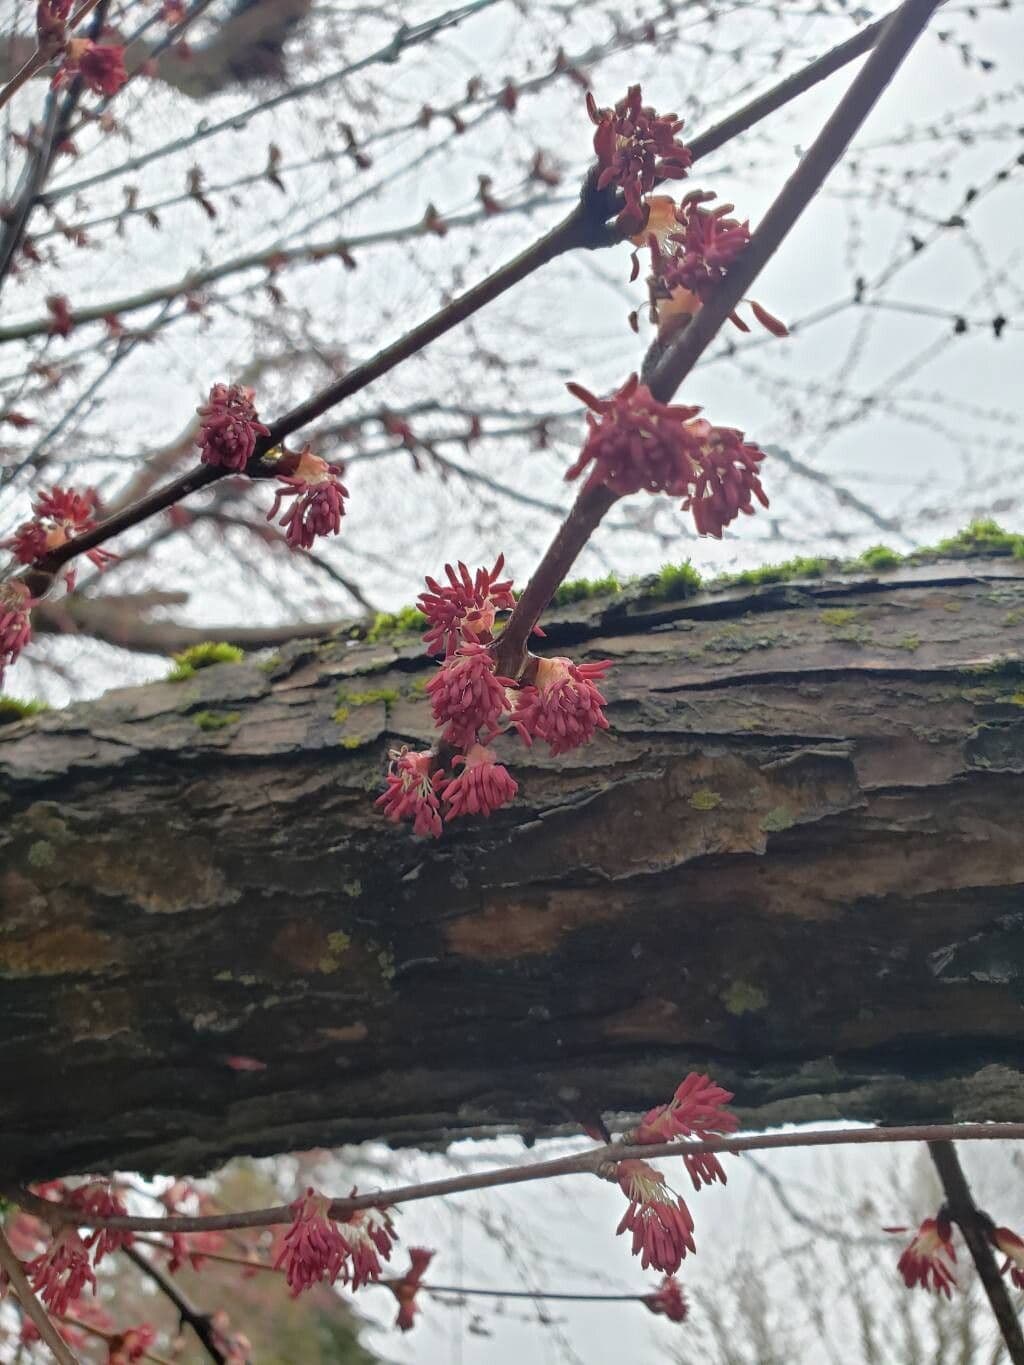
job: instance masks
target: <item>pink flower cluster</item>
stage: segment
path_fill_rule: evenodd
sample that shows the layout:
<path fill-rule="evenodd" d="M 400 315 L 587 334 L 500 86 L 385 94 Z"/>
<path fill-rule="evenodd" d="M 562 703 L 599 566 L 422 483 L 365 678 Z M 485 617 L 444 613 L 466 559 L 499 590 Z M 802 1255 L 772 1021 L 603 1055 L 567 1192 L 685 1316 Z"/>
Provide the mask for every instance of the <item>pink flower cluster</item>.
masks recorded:
<path fill-rule="evenodd" d="M 52 87 L 56 90 L 74 76 L 80 76 L 87 89 L 109 98 L 116 94 L 128 79 L 124 63 L 124 46 L 113 44 L 100 44 L 88 39 L 71 39 L 66 43 L 64 60 L 53 78 Z"/>
<path fill-rule="evenodd" d="M 0 686 L 3 682 L 6 668 L 15 661 L 32 638 L 30 614 L 36 603 L 26 585 L 15 580 L 0 583 Z"/>
<path fill-rule="evenodd" d="M 521 681 L 498 675 L 494 651 L 497 613 L 515 607 L 511 580 L 499 580 L 504 558 L 500 557 L 491 570 L 479 569 L 473 576 L 464 563 L 445 565 L 447 584 L 428 577 L 418 603 L 428 622 L 423 638 L 429 653 L 444 650 L 445 658 L 426 688 L 444 747 L 460 751 L 444 763 L 431 749 L 411 753 L 406 747 L 391 753 L 386 789 L 376 803 L 392 821 L 412 820 L 415 834 L 440 837 L 444 821 L 468 815 L 486 816 L 515 799 L 519 787 L 490 746 L 503 729 L 514 729 L 527 745 L 543 739 L 554 756 L 578 747 L 609 726 L 602 709 L 607 701 L 596 685 L 610 666 L 610 661 L 577 664 L 568 658 L 531 659 Z"/>
<path fill-rule="evenodd" d="M 673 114 L 662 115 L 642 103 L 641 86 L 635 85 L 614 108 L 599 108 L 590 91 L 586 97 L 588 114 L 596 127 L 594 146 L 599 168 L 597 190 L 604 190 L 613 186 L 622 191 L 625 203 L 616 221 L 622 229 L 635 232 L 645 222 L 643 196 L 653 190 L 659 180 L 684 178 L 693 162 L 692 152 L 677 138 L 684 122 Z"/>
<path fill-rule="evenodd" d="M 237 385 L 218 383 L 212 387 L 207 402 L 196 410 L 202 420 L 196 443 L 202 451 L 201 459 L 203 463 L 237 473 L 244 471 L 255 450 L 257 438 L 269 435 L 269 429 L 260 422 L 253 402 L 254 390 Z"/>
<path fill-rule="evenodd" d="M 952 1221 L 948 1207 L 944 1205 L 934 1218 L 925 1218 L 899 1257 L 897 1268 L 907 1288 L 920 1287 L 950 1298 L 957 1283 L 954 1272 L 957 1258 L 953 1240 Z M 989 1242 L 1005 1258 L 1000 1272 L 1009 1276 L 1015 1288 L 1024 1289 L 1024 1239 L 1007 1227 L 997 1225 L 984 1213 L 980 1218 Z M 907 1232 L 906 1227 L 888 1227 L 885 1231 L 895 1233 Z"/>
<path fill-rule="evenodd" d="M 33 517 L 20 525 L 12 536 L 0 543 L 0 548 L 9 549 L 20 564 L 31 564 L 96 526 L 97 496 L 92 488 L 82 492 L 55 487 L 40 494 L 32 504 Z M 86 551 L 86 556 L 100 571 L 116 559 L 117 555 L 97 547 Z M 69 590 L 73 585 L 73 576 L 69 576 Z"/>
<path fill-rule="evenodd" d="M 766 508 L 769 504 L 760 481 L 759 467 L 766 455 L 758 447 L 745 442 L 742 431 L 715 426 L 696 416 L 700 408 L 660 403 L 634 373 L 616 394 L 602 400 L 577 384 L 567 386 L 598 416 L 587 414 L 589 433 L 577 460 L 566 473 L 566 480 L 576 479 L 591 465 L 586 487 L 603 484 L 620 497 L 642 491 L 682 496 L 682 508 L 692 512 L 698 532 L 720 538 L 725 527 L 741 513 L 752 516 L 754 497 Z"/>
<path fill-rule="evenodd" d="M 642 1301 L 653 1314 L 666 1316 L 670 1321 L 678 1323 L 685 1321 L 688 1315 L 688 1305 L 679 1282 L 672 1276 L 665 1276 L 657 1291 L 645 1296 Z"/>
<path fill-rule="evenodd" d="M 285 538 L 292 548 L 311 549 L 317 537 L 338 533 L 345 510 L 344 501 L 349 495 L 341 480 L 344 470 L 315 455 L 307 446 L 298 456 L 284 456 L 288 466 L 277 476 L 279 485 L 266 520 L 271 521 L 277 516 L 285 499 L 292 499 L 278 523 L 285 528 Z"/>
<path fill-rule="evenodd" d="M 615 1177 L 630 1202 L 617 1230 L 619 1234 L 631 1231 L 633 1255 L 641 1255 L 643 1267 L 653 1266 L 671 1277 L 687 1254 L 695 1252 L 692 1217 L 682 1197 L 670 1189 L 663 1175 L 646 1162 L 632 1159 L 618 1162 Z M 678 1086 L 671 1100 L 646 1112 L 633 1132 L 625 1135 L 625 1142 L 640 1145 L 653 1145 L 689 1136 L 703 1142 L 712 1136 L 731 1133 L 739 1126 L 736 1116 L 723 1110 L 733 1094 L 714 1084 L 706 1074 L 690 1073 Z M 681 1152 L 695 1190 L 717 1181 L 726 1184 L 726 1175 L 714 1153 Z M 674 1320 L 681 1321 L 686 1312 L 685 1303 L 675 1304 L 667 1284 L 662 1286 L 659 1308 L 646 1300 L 654 1312 L 681 1313 Z"/>
<path fill-rule="evenodd" d="M 35 1293 L 39 1295 L 48 1309 L 57 1316 L 63 1316 L 74 1301 L 80 1298 L 87 1288 L 96 1291 L 96 1278 L 90 1264 L 89 1252 L 76 1230 L 68 1227 L 56 1234 L 47 1250 L 27 1263 L 25 1269 Z"/>
<path fill-rule="evenodd" d="M 385 1211 L 374 1209 L 359 1211 L 344 1220 L 336 1220 L 330 1215 L 331 1200 L 310 1187 L 291 1206 L 292 1222 L 284 1236 L 274 1269 L 283 1268 L 292 1294 L 296 1295 L 323 1281 L 348 1285 L 354 1290 L 369 1282 L 379 1280 L 382 1271 L 381 1260 L 389 1260 L 395 1237 L 392 1222 Z"/>

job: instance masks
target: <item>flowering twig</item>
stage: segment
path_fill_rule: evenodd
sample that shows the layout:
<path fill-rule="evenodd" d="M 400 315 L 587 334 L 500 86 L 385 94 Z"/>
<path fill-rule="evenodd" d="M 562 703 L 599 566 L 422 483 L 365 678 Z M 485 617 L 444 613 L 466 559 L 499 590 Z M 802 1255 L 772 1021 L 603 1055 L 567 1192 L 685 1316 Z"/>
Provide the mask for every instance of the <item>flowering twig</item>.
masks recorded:
<path fill-rule="evenodd" d="M 928 1147 L 945 1193 L 949 1216 L 959 1227 L 969 1250 L 1003 1338 L 1010 1360 L 1016 1365 L 1024 1365 L 1024 1334 L 998 1266 L 985 1227 L 984 1217 L 976 1207 L 952 1140 L 929 1140 Z"/>
<path fill-rule="evenodd" d="M 54 52 L 45 50 L 41 45 L 23 66 L 0 91 L 0 108 L 7 104 L 22 86 L 54 59 Z M 69 31 L 74 29 L 100 2 L 100 0 L 83 0 L 82 4 L 67 22 Z"/>
<path fill-rule="evenodd" d="M 32 1290 L 21 1263 L 0 1226 L 0 1275 L 7 1278 L 25 1313 L 37 1328 L 42 1339 L 47 1345 L 60 1365 L 79 1365 L 77 1359 L 60 1335 L 44 1308 Z"/>
<path fill-rule="evenodd" d="M 329 1212 L 332 1217 L 344 1218 L 359 1210 L 393 1206 L 443 1196 L 577 1174 L 595 1175 L 621 1161 L 676 1156 L 813 1147 L 904 1143 L 926 1141 L 988 1141 L 1024 1138 L 1024 1123 L 919 1125 L 743 1135 L 695 1142 L 671 1142 L 631 1146 L 616 1142 L 532 1165 L 505 1167 L 332 1200 Z M 24 1209 L 49 1221 L 85 1227 L 104 1227 L 135 1232 L 182 1233 L 261 1227 L 292 1223 L 291 1206 L 287 1205 L 216 1215 L 178 1215 L 162 1217 L 126 1216 L 104 1217 L 45 1200 L 18 1186 L 0 1192 Z"/>

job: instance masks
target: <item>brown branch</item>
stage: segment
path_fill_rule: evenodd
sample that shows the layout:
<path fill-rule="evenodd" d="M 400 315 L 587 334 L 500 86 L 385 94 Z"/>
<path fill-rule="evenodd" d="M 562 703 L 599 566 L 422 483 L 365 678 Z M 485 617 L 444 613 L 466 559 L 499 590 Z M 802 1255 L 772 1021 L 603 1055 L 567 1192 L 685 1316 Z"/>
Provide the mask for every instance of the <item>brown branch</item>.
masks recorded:
<path fill-rule="evenodd" d="M 228 1358 L 218 1344 L 211 1316 L 195 1307 L 176 1283 L 147 1258 L 133 1248 L 126 1247 L 123 1253 L 138 1269 L 154 1283 L 158 1289 L 173 1305 L 182 1323 L 191 1327 L 212 1360 L 218 1365 L 227 1365 Z"/>
<path fill-rule="evenodd" d="M 704 1141 L 637 1145 L 621 1142 L 592 1147 L 586 1151 L 524 1166 L 505 1167 L 331 1200 L 331 1216 L 342 1219 L 361 1209 L 394 1207 L 400 1204 L 483 1189 L 501 1187 L 578 1174 L 599 1175 L 619 1161 L 700 1154 L 929 1141 L 991 1141 L 1024 1138 L 1024 1123 L 1006 1122 L 818 1130 L 714 1138 Z M 178 1215 L 162 1217 L 121 1216 L 99 1217 L 41 1198 L 25 1188 L 7 1186 L 0 1191 L 8 1200 L 54 1224 L 62 1222 L 83 1226 L 156 1233 L 215 1231 L 271 1226 L 293 1221 L 289 1205 L 216 1215 Z"/>
<path fill-rule="evenodd" d="M 1016 1365 L 1024 1365 L 1024 1334 L 998 1266 L 987 1235 L 986 1220 L 975 1204 L 953 1142 L 949 1140 L 929 1140 L 928 1148 L 944 1189 L 950 1216 L 960 1228 L 987 1296 L 1011 1361 Z"/>
<path fill-rule="evenodd" d="M 663 402 L 670 400 L 827 178 L 939 5 L 940 0 L 908 0 L 888 19 L 883 33 L 867 61 L 751 237 L 749 245 L 730 270 L 719 289 L 685 329 L 661 353 L 648 381 L 652 393 Z"/>
<path fill-rule="evenodd" d="M 0 107 L 6 105 L 18 90 L 30 79 L 54 60 L 55 52 L 38 48 L 23 66 L 9 81 L 0 92 Z M 73 31 L 81 21 L 99 4 L 101 0 L 83 0 L 83 3 L 68 21 L 68 30 Z"/>
<path fill-rule="evenodd" d="M 60 1365 L 79 1365 L 77 1358 L 66 1344 L 33 1291 L 23 1270 L 22 1264 L 10 1244 L 1 1226 L 0 1228 L 0 1269 L 6 1274 L 23 1310 L 37 1328 L 42 1339 L 49 1348 Z"/>

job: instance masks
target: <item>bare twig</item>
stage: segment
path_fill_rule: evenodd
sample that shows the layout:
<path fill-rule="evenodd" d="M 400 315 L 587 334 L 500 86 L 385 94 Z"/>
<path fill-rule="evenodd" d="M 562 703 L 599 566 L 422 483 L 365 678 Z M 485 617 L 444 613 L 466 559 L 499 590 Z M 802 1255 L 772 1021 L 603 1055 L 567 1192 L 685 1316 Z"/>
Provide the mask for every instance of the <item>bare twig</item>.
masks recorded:
<path fill-rule="evenodd" d="M 34 54 L 0 91 L 0 107 L 6 105 L 23 85 L 54 59 L 55 53 L 38 47 Z M 68 28 L 71 32 L 100 2 L 100 0 L 85 0 L 68 22 Z"/>
<path fill-rule="evenodd" d="M 124 1253 L 173 1305 L 183 1323 L 191 1327 L 207 1352 L 216 1365 L 226 1365 L 227 1358 L 217 1341 L 211 1317 L 195 1307 L 175 1282 L 147 1258 L 132 1247 L 124 1248 Z"/>
<path fill-rule="evenodd" d="M 959 1227 L 969 1250 L 1003 1338 L 1010 1360 L 1016 1365 L 1024 1365 L 1024 1335 L 986 1233 L 986 1220 L 976 1207 L 952 1140 L 930 1140 L 927 1146 L 944 1189 L 950 1216 Z"/>

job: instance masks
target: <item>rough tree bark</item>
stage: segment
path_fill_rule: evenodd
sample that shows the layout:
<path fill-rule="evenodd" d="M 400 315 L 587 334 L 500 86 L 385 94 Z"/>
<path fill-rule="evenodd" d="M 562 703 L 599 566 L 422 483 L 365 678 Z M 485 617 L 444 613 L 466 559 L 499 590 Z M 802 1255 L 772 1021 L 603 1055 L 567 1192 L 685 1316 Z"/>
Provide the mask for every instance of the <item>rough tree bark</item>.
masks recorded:
<path fill-rule="evenodd" d="M 1024 563 L 995 557 L 700 595 L 674 604 L 635 594 L 563 608 L 549 619 L 546 649 L 613 659 L 609 734 L 560 761 L 507 743 L 522 790 L 514 808 L 426 843 L 388 825 L 373 810 L 389 744 L 431 735 L 423 688 L 431 669 L 414 638 L 293 644 L 277 659 L 204 669 L 190 681 L 120 691 L 0 731 L 0 1167 L 9 1178 L 109 1167 L 195 1171 L 229 1155 L 373 1138 L 420 1144 L 501 1128 L 547 1132 L 581 1109 L 632 1110 L 663 1098 L 686 1069 L 705 1066 L 735 1091 L 745 1120 L 1019 1118 L 1024 1114 L 1024 838 Z M 266 1069 L 234 1070 L 237 1056 Z"/>

